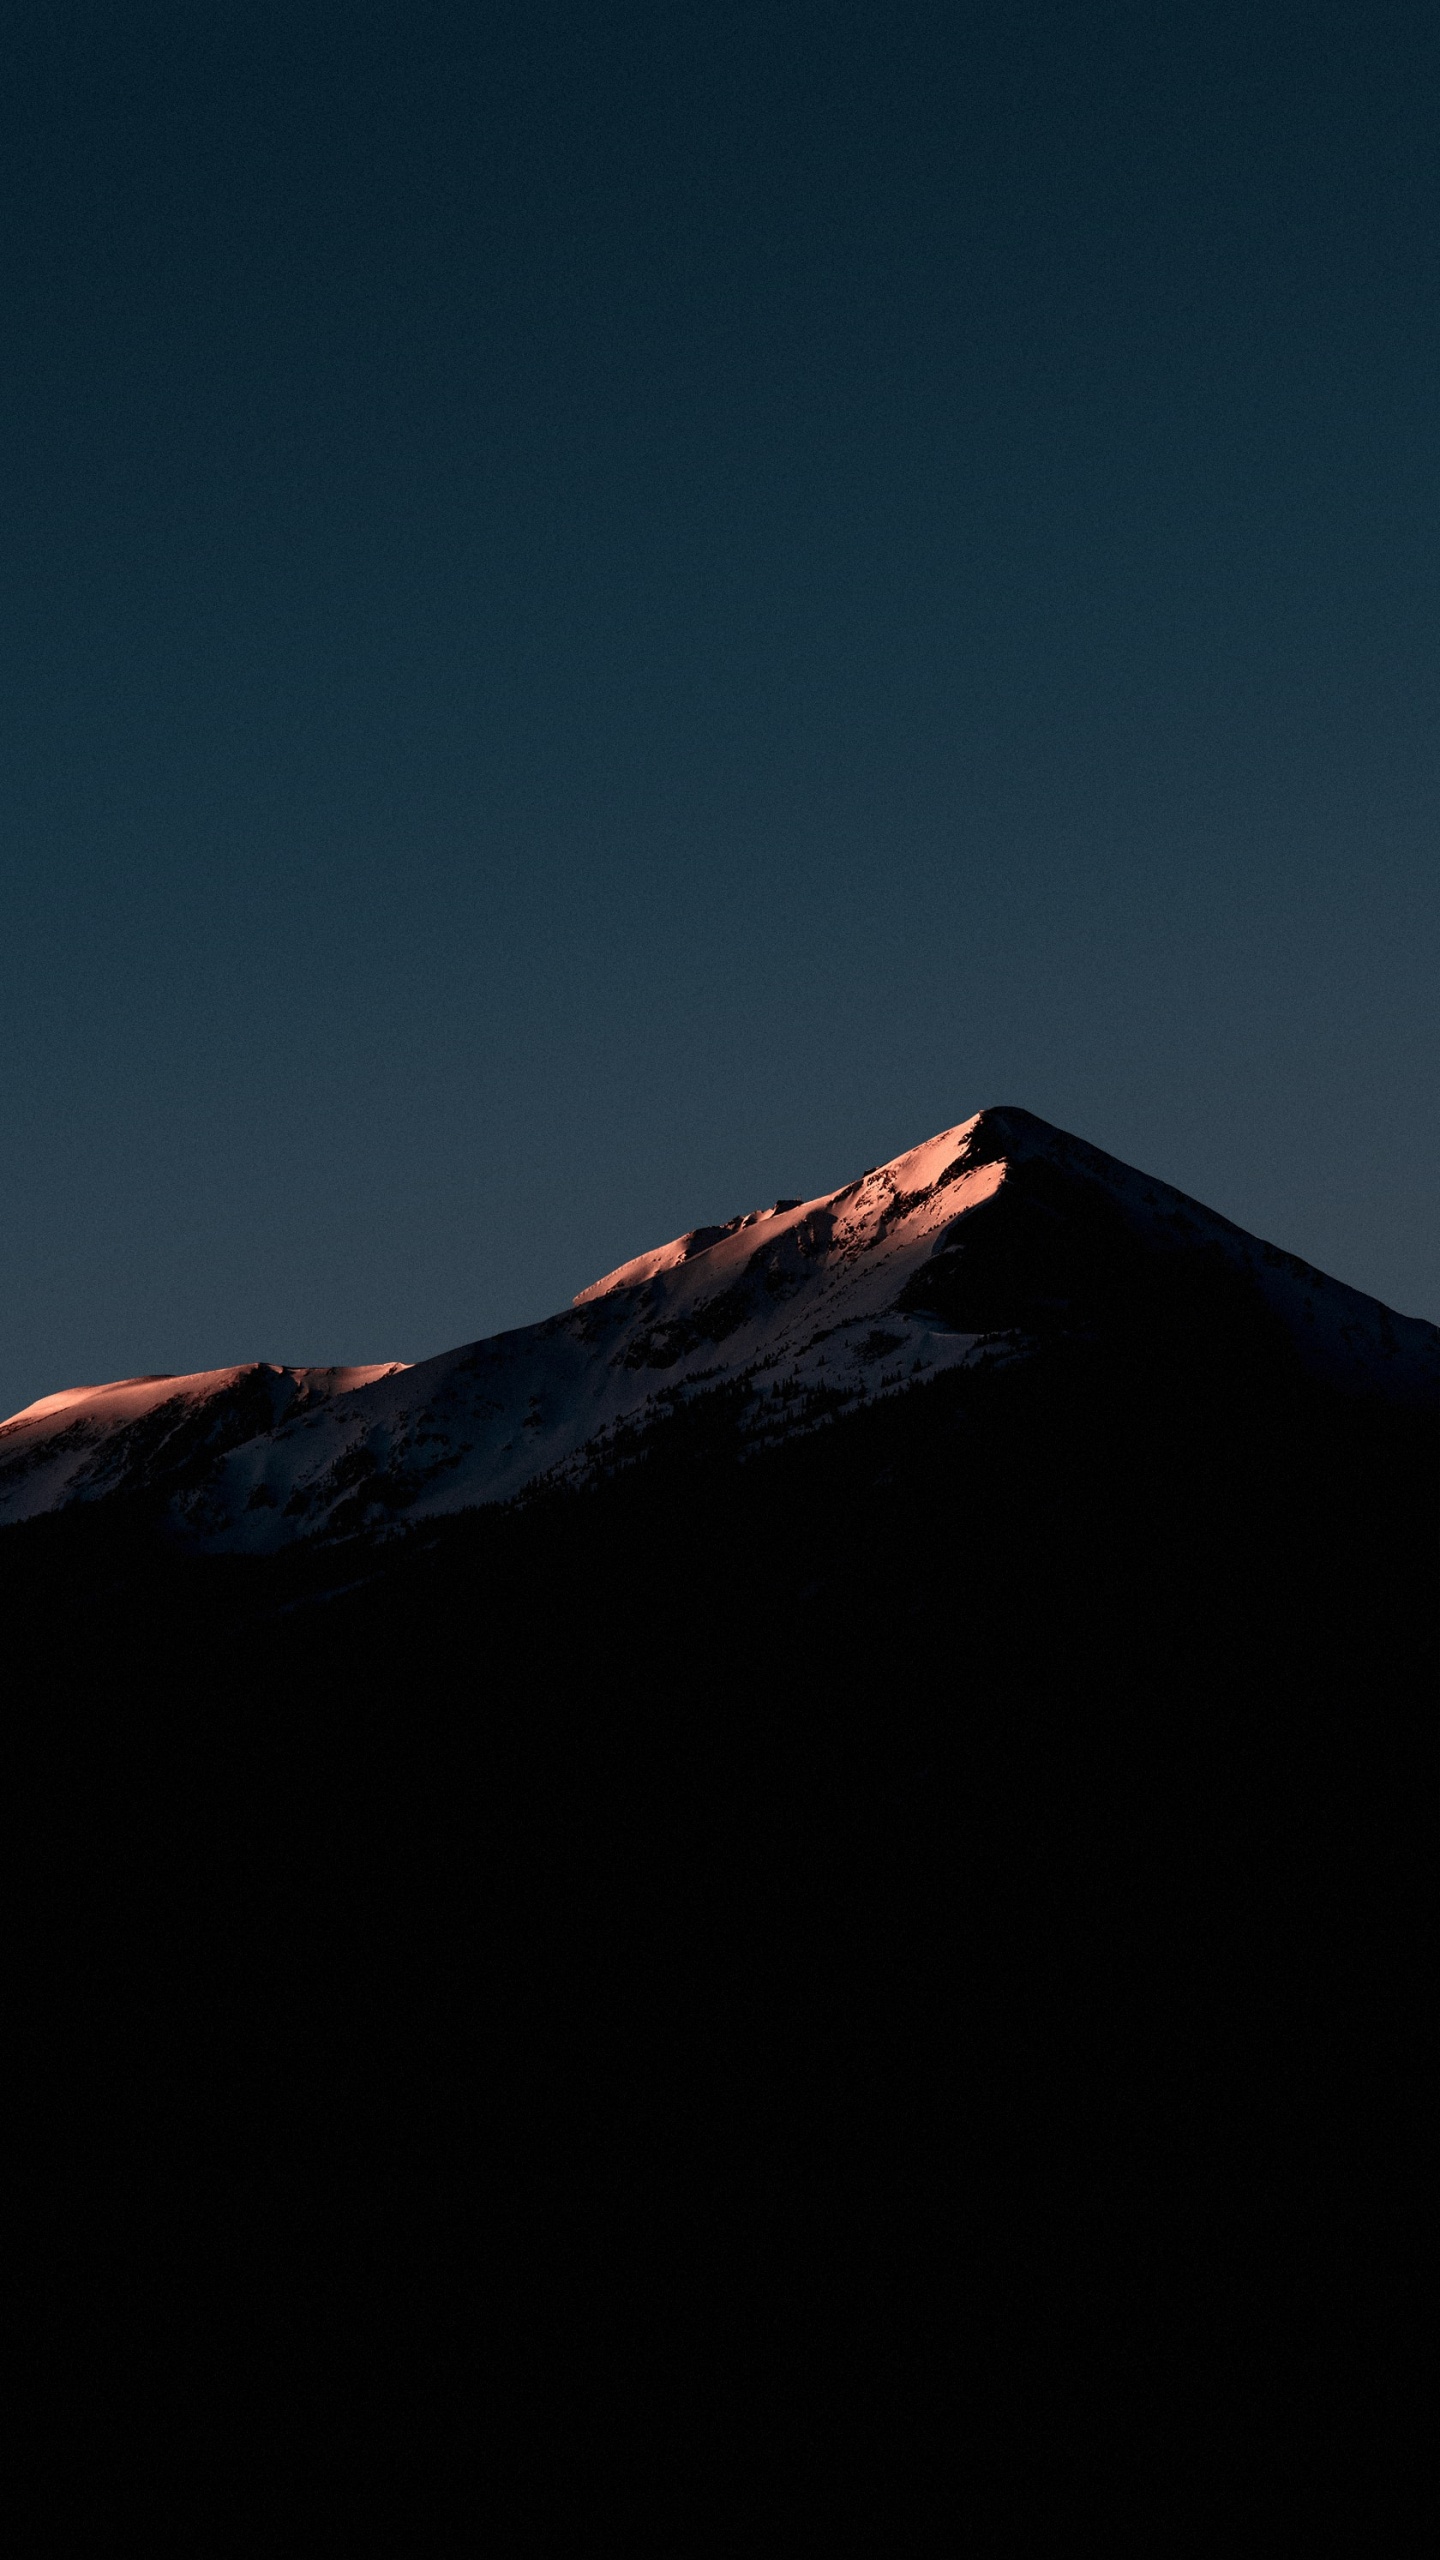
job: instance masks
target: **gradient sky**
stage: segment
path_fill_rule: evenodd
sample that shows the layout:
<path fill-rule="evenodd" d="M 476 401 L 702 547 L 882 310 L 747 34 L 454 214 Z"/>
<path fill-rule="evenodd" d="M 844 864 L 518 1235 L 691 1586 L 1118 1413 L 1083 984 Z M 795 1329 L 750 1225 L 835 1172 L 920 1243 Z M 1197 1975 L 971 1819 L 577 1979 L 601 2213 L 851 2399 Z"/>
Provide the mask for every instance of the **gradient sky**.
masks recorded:
<path fill-rule="evenodd" d="M 234 1361 L 412 1358 L 545 1313 L 618 1260 L 697 1222 L 832 1186 L 990 1101 L 1021 1102 L 1408 1311 L 1440 1315 L 1437 1155 L 1437 498 L 1440 23 L 1431 7 L 805 5 L 482 5 L 19 3 L 7 15 L 4 121 L 0 813 L 0 1412 L 74 1381 Z"/>

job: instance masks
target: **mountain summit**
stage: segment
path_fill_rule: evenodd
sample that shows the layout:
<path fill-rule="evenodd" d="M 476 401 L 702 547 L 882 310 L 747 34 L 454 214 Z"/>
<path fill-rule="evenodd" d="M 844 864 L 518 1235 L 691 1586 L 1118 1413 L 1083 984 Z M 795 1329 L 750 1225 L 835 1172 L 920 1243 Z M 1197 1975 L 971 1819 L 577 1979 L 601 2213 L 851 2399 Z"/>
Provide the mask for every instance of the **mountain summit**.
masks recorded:
<path fill-rule="evenodd" d="M 1015 1364 L 1060 1345 L 1135 1360 L 1275 1364 L 1390 1402 L 1421 1402 L 1440 1378 L 1440 1333 L 1324 1275 L 1176 1191 L 1016 1107 L 986 1109 L 820 1198 L 785 1201 L 684 1235 L 617 1268 L 548 1320 L 409 1365 L 294 1370 L 264 1363 L 178 1377 L 147 1377 L 47 1396 L 0 1426 L 0 1524 L 123 1493 L 161 1504 L 171 1534 L 200 1551 L 267 1553 L 301 1539 L 363 1535 L 610 1474 L 636 1460 L 680 1416 L 722 1412 L 738 1453 L 773 1445 L 961 1370 Z"/>
<path fill-rule="evenodd" d="M 440 2395 L 431 2479 L 447 2480 L 459 2409 L 513 2371 L 527 2407 L 566 2407 L 577 2319 L 579 2396 L 607 2373 L 641 2268 L 644 2343 L 621 2388 L 647 2414 L 692 2296 L 716 2347 L 696 2393 L 702 2471 L 734 2373 L 756 2388 L 730 2429 L 767 2445 L 836 2324 L 852 2319 L 866 2403 L 908 2456 L 910 2394 L 894 2341 L 967 2389 L 1008 2334 L 1028 2389 L 1039 2338 L 1079 2339 L 1135 2441 L 1158 2337 L 1189 2337 L 1200 2295 L 1271 2356 L 1266 2301 L 1338 2303 L 1336 2335 L 1400 2334 L 1412 2299 L 1424 2112 L 1416 2031 L 1431 1892 L 1436 1328 L 1404 1319 L 1028 1113 L 987 1110 L 829 1193 L 694 1229 L 602 1276 L 548 1321 L 388 1370 L 246 1367 L 47 1396 L 0 1432 L 1 1600 L 18 1833 L 45 1881 L 21 1916 L 39 2090 L 67 2037 L 85 2068 L 44 2129 L 63 2176 L 37 2336 L 93 2333 L 66 2314 L 78 2142 L 134 2264 L 104 2235 L 106 2391 L 146 2293 L 194 2266 L 204 2297 L 173 2335 L 188 2354 L 241 2252 L 264 2281 L 254 2351 L 268 2375 L 294 2271 L 325 2305 L 314 2370 L 332 2371 L 356 2301 L 353 2406 L 375 2408 L 380 2304 L 407 2447 L 443 2341 L 463 2340 L 463 2384 Z M 280 2357 L 280 2389 L 310 2426 L 308 2369 Z M 1393 2271 L 1393 2296 L 1351 2296 L 1350 2264 Z M 1119 2267 L 1136 2307 L 1108 2322 Z M 1295 2261 L 1263 2273 L 1276 2230 Z"/>

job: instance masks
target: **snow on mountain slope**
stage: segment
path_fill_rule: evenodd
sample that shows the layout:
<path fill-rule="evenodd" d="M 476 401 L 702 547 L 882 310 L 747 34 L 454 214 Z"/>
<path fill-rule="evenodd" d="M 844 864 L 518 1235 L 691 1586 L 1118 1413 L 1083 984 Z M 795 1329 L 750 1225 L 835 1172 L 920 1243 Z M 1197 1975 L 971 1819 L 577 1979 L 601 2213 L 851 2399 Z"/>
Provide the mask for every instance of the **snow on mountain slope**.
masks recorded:
<path fill-rule="evenodd" d="M 310 1530 L 372 1528 L 397 1515 L 419 1520 L 483 1501 L 507 1500 L 542 1478 L 574 1479 L 625 1454 L 639 1436 L 696 1392 L 724 1384 L 753 1390 L 755 1438 L 774 1437 L 972 1357 L 976 1338 L 925 1314 L 893 1315 L 894 1302 L 946 1223 L 999 1188 L 1003 1167 L 963 1163 L 963 1131 L 952 1131 L 825 1199 L 776 1206 L 676 1240 L 582 1291 L 570 1309 L 541 1323 L 447 1353 L 370 1387 L 346 1414 L 303 1416 L 235 1454 L 184 1511 L 192 1535 L 262 1552 Z"/>
<path fill-rule="evenodd" d="M 171 1489 L 176 1476 L 210 1466 L 224 1451 L 332 1398 L 372 1384 L 401 1364 L 299 1369 L 257 1363 L 182 1375 L 155 1374 L 66 1390 L 41 1398 L 0 1425 L 0 1522 L 14 1521 L 120 1490 Z"/>
<path fill-rule="evenodd" d="M 171 1487 L 171 1521 L 190 1543 L 266 1553 L 300 1536 L 356 1534 L 511 1498 L 543 1481 L 578 1481 L 631 1455 L 650 1429 L 700 1393 L 729 1389 L 746 1439 L 756 1447 L 972 1362 L 1016 1358 L 1049 1333 L 1143 1324 L 1159 1272 L 1196 1274 L 1183 1321 L 1199 1326 L 1226 1285 L 1269 1309 L 1311 1370 L 1403 1398 L 1429 1393 L 1440 1370 L 1440 1333 L 1314 1271 L 1176 1192 L 1018 1109 L 984 1111 L 825 1197 L 788 1202 L 682 1236 L 618 1268 L 549 1320 L 408 1366 L 343 1371 L 229 1370 L 50 1397 L 0 1429 L 0 1521 L 134 1486 Z"/>

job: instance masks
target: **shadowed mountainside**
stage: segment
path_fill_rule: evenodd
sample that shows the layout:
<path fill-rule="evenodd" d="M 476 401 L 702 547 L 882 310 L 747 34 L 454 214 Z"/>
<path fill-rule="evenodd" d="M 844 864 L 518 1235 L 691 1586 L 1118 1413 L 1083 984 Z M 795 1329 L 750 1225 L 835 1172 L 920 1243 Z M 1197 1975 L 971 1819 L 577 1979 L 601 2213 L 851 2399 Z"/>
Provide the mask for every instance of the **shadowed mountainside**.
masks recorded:
<path fill-rule="evenodd" d="M 36 2016 L 26 2080 L 52 2195 L 38 2356 L 82 2334 L 115 2442 L 179 2370 L 216 2371 L 248 2450 L 237 2514 L 341 2408 L 354 2454 L 306 2533 L 353 2521 L 399 2459 L 428 2519 L 464 2496 L 485 2431 L 547 2423 L 626 2449 L 640 2539 L 711 2460 L 734 2528 L 804 2540 L 859 2445 L 902 2449 L 875 2522 L 918 2543 L 956 2437 L 1001 2449 L 995 2548 L 1030 2533 L 1037 2447 L 1066 2436 L 1065 2506 L 1087 2537 L 1207 2551 L 1229 2531 L 1214 2434 L 1245 2454 L 1281 2540 L 1313 2460 L 1313 2394 L 1387 2375 L 1382 2471 L 1414 2415 L 1392 2343 L 1413 2325 L 1430 1963 L 1435 1427 L 1428 1395 L 1393 1392 L 1384 1313 L 1320 1280 L 1216 1223 L 1150 1240 L 1113 1183 L 1011 1133 L 1005 1180 L 963 1216 L 902 1204 L 885 1233 L 934 1217 L 886 1280 L 894 1319 L 971 1347 L 912 1391 L 865 1393 L 791 1434 L 757 1432 L 754 1375 L 701 1376 L 605 1467 L 376 1539 L 364 1515 L 264 1556 L 177 1548 L 165 1483 L 61 1509 L 0 1533 Z M 629 1341 L 724 1300 L 702 1273 L 718 1239 L 605 1291 Z M 805 2444 L 779 2509 L 730 2450 L 792 2448 Z M 765 1288 L 752 1227 L 734 1287 Z M 1375 2514 L 1370 2473 L 1355 2481 L 1355 2538 Z"/>
<path fill-rule="evenodd" d="M 622 1266 L 550 1320 L 409 1366 L 295 1371 L 263 1363 L 176 1379 L 141 1379 L 49 1396 L 0 1427 L 0 1520 L 18 1521 L 79 1502 L 147 1497 L 164 1513 L 167 1533 L 195 1551 L 273 1553 L 300 1539 L 372 1535 L 557 1485 L 589 1483 L 630 1462 L 688 1407 L 724 1401 L 747 1450 L 761 1450 L 957 1371 L 1024 1360 L 1055 1341 L 1100 1343 L 1143 1362 L 1166 1329 L 1178 1360 L 1204 1358 L 1203 1334 L 1237 1349 L 1247 1327 L 1309 1376 L 1405 1405 L 1440 1392 L 1440 1335 L 1258 1241 L 1193 1201 L 1023 1112 L 988 1110 L 816 1201 L 790 1201 L 694 1232 Z"/>

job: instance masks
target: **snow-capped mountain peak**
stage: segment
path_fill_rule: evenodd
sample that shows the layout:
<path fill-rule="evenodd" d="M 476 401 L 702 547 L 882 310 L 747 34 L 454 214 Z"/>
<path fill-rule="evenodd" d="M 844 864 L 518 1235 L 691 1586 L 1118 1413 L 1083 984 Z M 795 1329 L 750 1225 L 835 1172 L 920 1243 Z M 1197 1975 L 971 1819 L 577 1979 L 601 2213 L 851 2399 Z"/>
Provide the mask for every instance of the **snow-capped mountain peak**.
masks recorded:
<path fill-rule="evenodd" d="M 372 1533 L 624 1466 L 682 1406 L 723 1389 L 742 1447 L 762 1447 L 973 1364 L 1014 1361 L 1048 1340 L 1100 1338 L 1123 1345 L 1127 1330 L 1205 1326 L 1209 1311 L 1244 1299 L 1305 1368 L 1384 1395 L 1423 1395 L 1440 1366 L 1440 1333 L 1331 1280 L 1177 1192 L 1017 1108 L 981 1111 L 833 1191 L 696 1228 L 617 1267 L 551 1319 L 416 1363 L 316 1371 L 259 1364 L 184 1377 L 135 1379 L 44 1397 L 0 1428 L 0 1521 L 124 1491 L 164 1496 L 174 1532 L 196 1545 L 266 1552 L 297 1538 Z"/>

